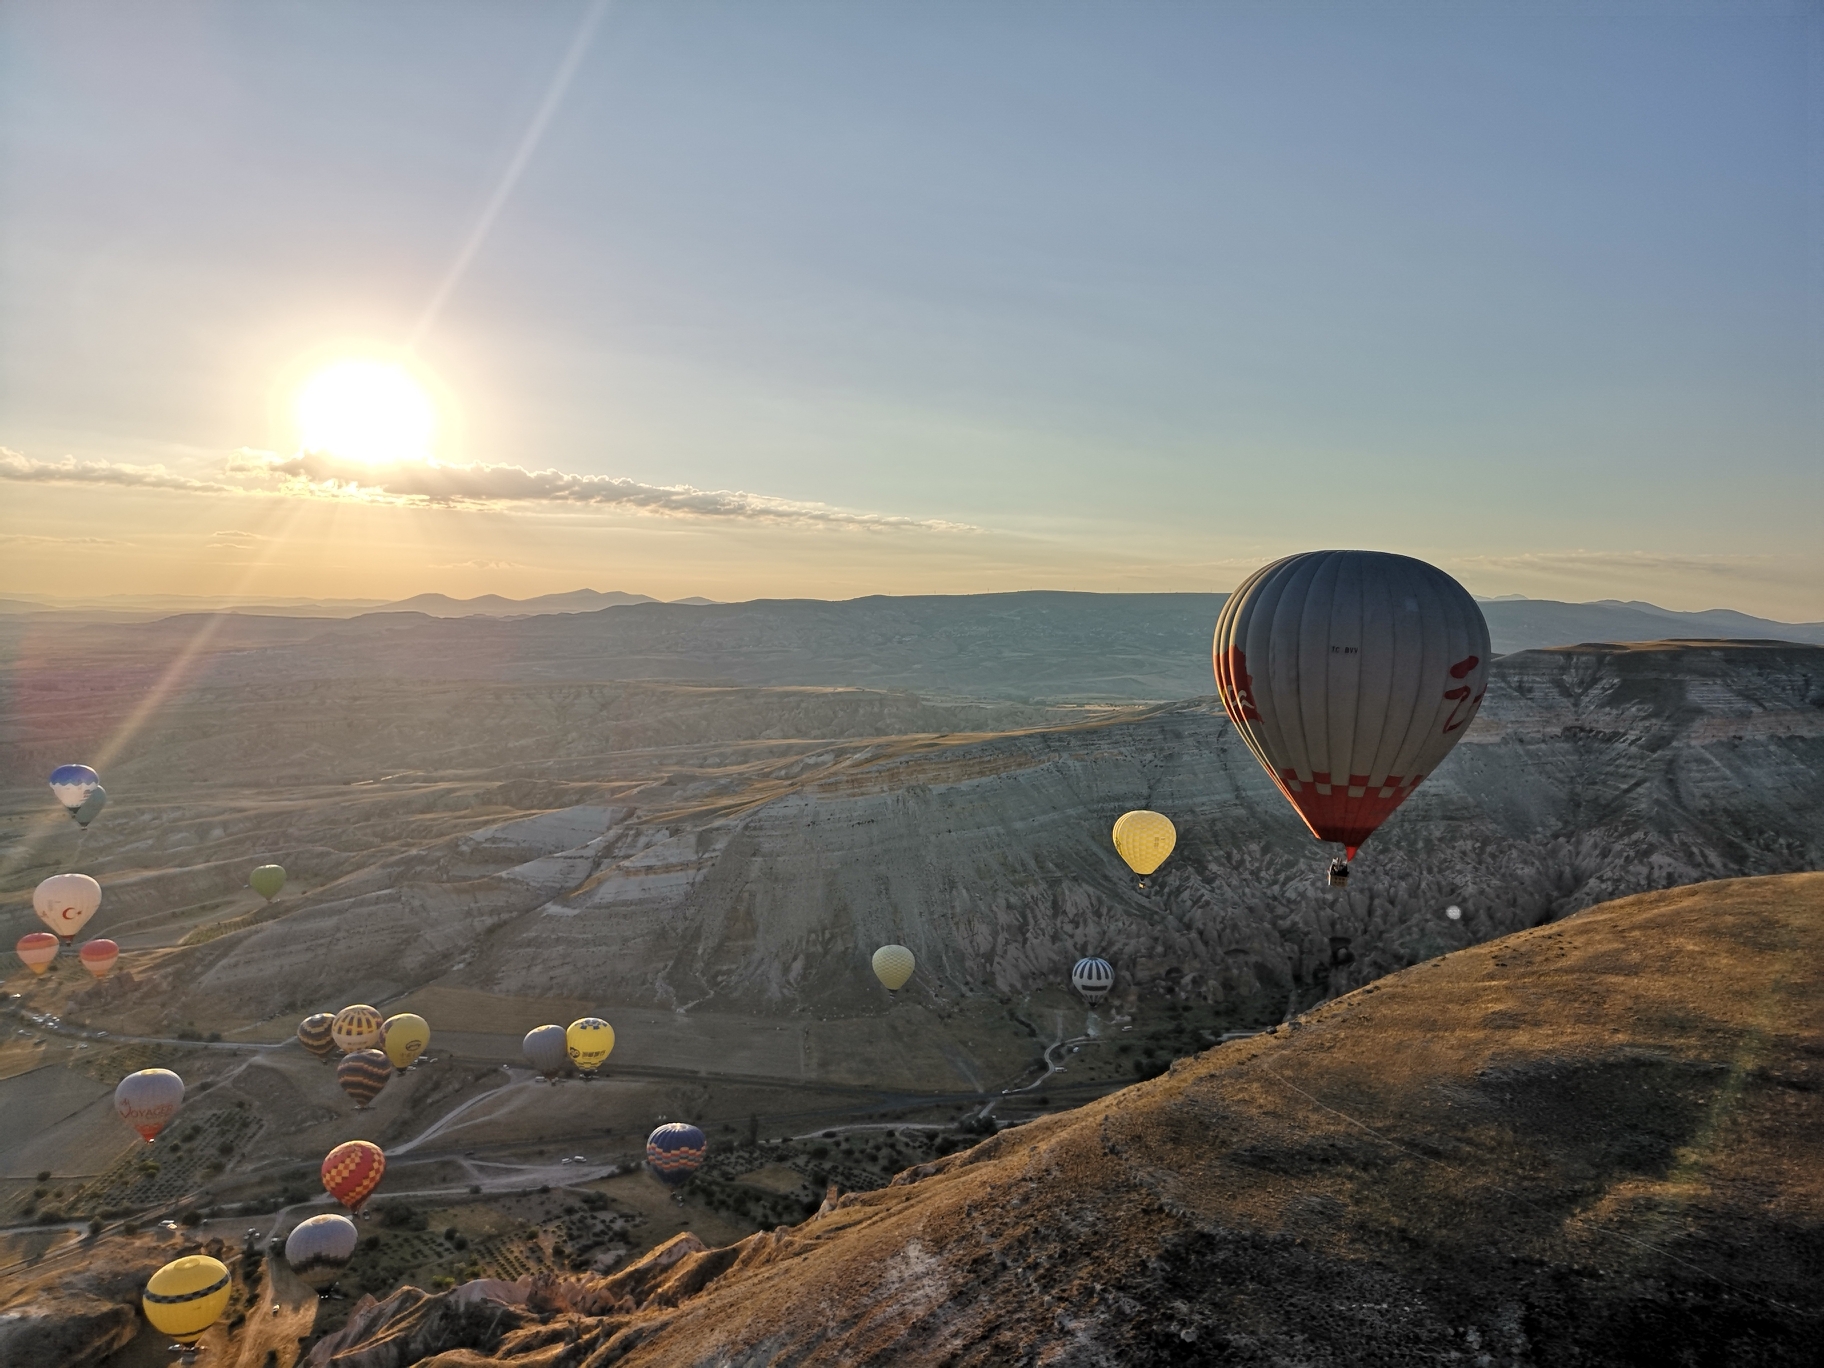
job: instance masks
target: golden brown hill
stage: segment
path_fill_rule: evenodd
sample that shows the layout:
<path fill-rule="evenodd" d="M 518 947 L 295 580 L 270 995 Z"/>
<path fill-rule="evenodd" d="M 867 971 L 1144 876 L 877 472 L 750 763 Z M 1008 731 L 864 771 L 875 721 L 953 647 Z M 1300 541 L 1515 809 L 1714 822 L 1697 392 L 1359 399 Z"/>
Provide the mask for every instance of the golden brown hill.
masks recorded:
<path fill-rule="evenodd" d="M 1319 1008 L 1290 1026 L 1177 1063 L 1169 1074 L 1078 1110 L 1005 1132 L 968 1152 L 902 1175 L 891 1188 L 848 1197 L 812 1220 L 717 1251 L 670 1250 L 668 1266 L 542 1291 L 533 1304 L 603 1310 L 509 1314 L 507 1334 L 414 1343 L 439 1368 L 503 1361 L 532 1365 L 1054 1365 L 1815 1364 L 1824 1309 L 1824 873 L 1722 882 L 1623 899 L 1557 923 L 1425 963 Z M 338 1364 L 391 1362 L 358 1350 Z"/>

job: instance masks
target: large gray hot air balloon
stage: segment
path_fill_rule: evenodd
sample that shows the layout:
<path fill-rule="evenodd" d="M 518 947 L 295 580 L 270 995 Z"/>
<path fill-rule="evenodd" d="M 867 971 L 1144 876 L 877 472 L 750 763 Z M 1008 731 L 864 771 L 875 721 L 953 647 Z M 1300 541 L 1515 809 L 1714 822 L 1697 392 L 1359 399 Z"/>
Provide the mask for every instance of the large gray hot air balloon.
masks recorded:
<path fill-rule="evenodd" d="M 570 1066 L 566 1030 L 554 1023 L 535 1028 L 524 1037 L 522 1048 L 527 1058 L 546 1079 L 553 1079 Z"/>
<path fill-rule="evenodd" d="M 359 1241 L 358 1230 L 352 1221 L 342 1214 L 321 1214 L 307 1219 L 292 1230 L 284 1246 L 285 1259 L 294 1274 L 307 1285 L 320 1290 L 332 1284 L 351 1259 Z"/>
<path fill-rule="evenodd" d="M 1343 844 L 1345 857 L 1332 865 L 1332 883 L 1342 883 L 1358 848 L 1452 749 L 1475 716 L 1486 689 L 1490 652 L 1488 627 L 1474 599 L 1454 579 L 1423 561 L 1389 553 L 1345 550 L 1302 553 L 1274 562 L 1251 575 L 1226 602 L 1217 624 L 1213 652 L 1217 689 L 1238 732 L 1318 839 Z"/>

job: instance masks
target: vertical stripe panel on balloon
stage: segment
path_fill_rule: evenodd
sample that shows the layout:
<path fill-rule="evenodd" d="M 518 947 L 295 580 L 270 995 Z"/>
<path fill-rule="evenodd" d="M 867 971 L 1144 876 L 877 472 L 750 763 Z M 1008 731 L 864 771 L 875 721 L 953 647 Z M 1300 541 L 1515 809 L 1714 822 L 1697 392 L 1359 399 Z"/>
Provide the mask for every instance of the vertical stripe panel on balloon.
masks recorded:
<path fill-rule="evenodd" d="M 1363 694 L 1364 608 L 1364 585 L 1360 557 L 1346 550 L 1337 557 L 1337 585 L 1333 610 L 1334 625 L 1330 631 L 1330 661 L 1333 677 L 1343 688 L 1335 689 L 1330 714 L 1330 778 L 1337 797 L 1347 797 L 1350 766 L 1355 760 L 1355 715 L 1360 712 Z"/>
<path fill-rule="evenodd" d="M 1241 648 L 1247 670 L 1253 681 L 1252 697 L 1257 715 L 1249 724 L 1255 752 L 1278 781 L 1278 772 L 1265 757 L 1270 754 L 1290 755 L 1292 743 L 1270 701 L 1274 671 L 1279 668 L 1270 626 L 1283 596 L 1283 586 L 1272 583 L 1269 578 L 1272 567 L 1268 565 L 1247 581 L 1248 590 L 1252 590 L 1256 580 L 1262 581 L 1257 598 L 1250 595 L 1237 619 L 1237 643 Z"/>
<path fill-rule="evenodd" d="M 1296 639 L 1298 656 L 1296 701 L 1306 757 L 1312 776 L 1329 771 L 1329 720 L 1326 702 L 1330 680 L 1328 647 L 1333 626 L 1336 584 L 1336 556 L 1321 556 L 1313 558 L 1314 571 L 1309 581 Z"/>
<path fill-rule="evenodd" d="M 1302 611 L 1300 600 L 1300 582 L 1309 579 L 1311 566 L 1296 567 L 1283 581 L 1269 579 L 1267 587 L 1280 590 L 1273 600 L 1271 614 L 1261 623 L 1262 655 L 1271 663 L 1267 686 L 1256 694 L 1273 699 L 1273 709 L 1264 706 L 1260 709 L 1268 727 L 1282 738 L 1277 751 L 1284 756 L 1284 764 L 1301 781 L 1309 775 L 1309 747 L 1296 699 L 1299 680 L 1298 644 Z"/>
<path fill-rule="evenodd" d="M 1378 790 L 1384 771 L 1376 772 L 1381 752 L 1387 701 L 1393 696 L 1392 683 L 1395 654 L 1395 627 L 1400 588 L 1396 570 L 1376 560 L 1374 592 L 1366 599 L 1363 626 L 1364 653 L 1362 694 L 1359 704 L 1357 741 L 1351 752 L 1351 774 L 1365 776 L 1372 792 Z M 1383 644 L 1370 655 L 1365 645 L 1368 640 Z"/>
<path fill-rule="evenodd" d="M 1423 618 L 1418 568 L 1403 563 L 1392 582 L 1394 634 L 1387 695 L 1388 700 L 1414 697 L 1422 686 Z M 1384 717 L 1373 766 L 1376 776 L 1384 787 L 1395 779 L 1403 782 L 1412 771 L 1402 766 L 1409 725 Z"/>
<path fill-rule="evenodd" d="M 1442 692 L 1442 685 L 1437 683 L 1445 674 L 1443 658 L 1449 648 L 1438 618 L 1449 609 L 1433 576 L 1415 573 L 1413 587 L 1420 606 L 1422 648 L 1417 652 L 1418 678 L 1413 689 L 1400 697 L 1410 700 L 1410 705 L 1398 720 L 1398 730 L 1401 740 L 1395 768 L 1409 787 L 1415 778 L 1428 772 L 1428 744 L 1433 712 L 1429 695 Z"/>

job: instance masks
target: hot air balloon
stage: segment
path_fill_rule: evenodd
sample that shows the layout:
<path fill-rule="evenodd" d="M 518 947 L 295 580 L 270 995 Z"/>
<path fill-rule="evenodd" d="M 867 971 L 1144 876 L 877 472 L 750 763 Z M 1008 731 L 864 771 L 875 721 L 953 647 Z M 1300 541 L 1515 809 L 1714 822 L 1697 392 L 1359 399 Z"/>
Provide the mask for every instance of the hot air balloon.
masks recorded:
<path fill-rule="evenodd" d="M 93 768 L 78 763 L 58 766 L 49 777 L 49 784 L 56 799 L 73 816 L 86 800 L 100 785 L 99 775 Z"/>
<path fill-rule="evenodd" d="M 587 1017 L 573 1022 L 566 1030 L 567 1055 L 586 1079 L 592 1076 L 606 1060 L 614 1048 L 615 1038 L 612 1026 L 601 1018 Z"/>
<path fill-rule="evenodd" d="M 195 1342 L 221 1317 L 230 1299 L 231 1285 L 229 1270 L 220 1260 L 204 1255 L 188 1255 L 166 1264 L 153 1274 L 142 1297 L 142 1307 L 148 1321 L 161 1333 L 171 1336 L 182 1351 L 181 1363 L 195 1363 Z"/>
<path fill-rule="evenodd" d="M 387 1055 L 379 1050 L 369 1049 L 348 1053 L 337 1063 L 336 1074 L 339 1085 L 355 1102 L 358 1109 L 365 1109 L 379 1093 L 391 1076 L 391 1067 Z"/>
<path fill-rule="evenodd" d="M 336 1014 L 332 1026 L 332 1037 L 336 1046 L 345 1054 L 377 1047 L 381 1039 L 382 1018 L 377 1009 L 365 1004 L 356 1004 L 344 1008 Z"/>
<path fill-rule="evenodd" d="M 378 1185 L 384 1175 L 385 1157 L 379 1147 L 367 1141 L 355 1140 L 338 1145 L 327 1155 L 321 1167 L 322 1182 L 327 1192 L 352 1212 L 356 1211 Z"/>
<path fill-rule="evenodd" d="M 338 1052 L 333 1035 L 334 1016 L 329 1013 L 315 1013 L 302 1020 L 297 1028 L 297 1037 L 304 1048 L 312 1055 L 320 1060 L 327 1062 Z"/>
<path fill-rule="evenodd" d="M 20 960 L 37 976 L 45 974 L 58 955 L 61 945 L 57 937 L 46 932 L 31 932 L 21 937 L 16 944 L 16 952 Z"/>
<path fill-rule="evenodd" d="M 167 1069 L 151 1068 L 132 1073 L 123 1078 L 115 1090 L 114 1099 L 117 1114 L 137 1131 L 148 1143 L 152 1142 L 182 1105 L 185 1085 L 177 1074 Z"/>
<path fill-rule="evenodd" d="M 1176 832 L 1172 822 L 1160 813 L 1142 809 L 1126 812 L 1114 823 L 1113 840 L 1117 852 L 1139 878 L 1139 887 L 1145 889 L 1147 878 L 1168 858 L 1175 846 Z"/>
<path fill-rule="evenodd" d="M 646 1157 L 651 1171 L 669 1187 L 676 1188 L 685 1183 L 701 1164 L 706 1153 L 707 1143 L 704 1133 L 692 1124 L 669 1123 L 659 1126 L 650 1134 L 646 1147 Z"/>
<path fill-rule="evenodd" d="M 874 973 L 891 994 L 895 994 L 909 979 L 915 970 L 915 960 L 911 951 L 903 946 L 890 944 L 881 947 L 874 952 L 871 962 Z"/>
<path fill-rule="evenodd" d="M 428 1024 L 420 1015 L 406 1013 L 388 1018 L 382 1025 L 382 1041 L 381 1048 L 394 1068 L 401 1074 L 413 1064 L 428 1046 L 430 1031 Z"/>
<path fill-rule="evenodd" d="M 119 945 L 111 939 L 98 938 L 85 943 L 79 950 L 79 959 L 83 967 L 98 979 L 105 979 L 116 965 L 120 954 Z"/>
<path fill-rule="evenodd" d="M 1114 981 L 1114 970 L 1109 962 L 1100 958 L 1090 957 L 1079 960 L 1073 968 L 1071 976 L 1073 986 L 1091 1006 L 1100 1003 L 1112 988 Z"/>
<path fill-rule="evenodd" d="M 97 786 L 72 815 L 80 829 L 85 831 L 106 806 L 107 796 L 105 789 Z"/>
<path fill-rule="evenodd" d="M 545 1079 L 554 1080 L 569 1064 L 567 1033 L 563 1027 L 553 1024 L 547 1024 L 533 1029 L 524 1037 L 523 1048 L 526 1057 Z"/>
<path fill-rule="evenodd" d="M 101 886 L 86 874 L 65 873 L 51 876 L 38 884 L 33 895 L 34 909 L 42 922 L 66 944 L 70 944 L 99 907 L 102 895 Z"/>
<path fill-rule="evenodd" d="M 283 868 L 276 864 L 266 864 L 254 868 L 249 877 L 249 886 L 268 902 L 276 898 L 286 882 L 286 874 Z"/>
<path fill-rule="evenodd" d="M 1342 884 L 1358 848 L 1453 748 L 1478 712 L 1486 687 L 1491 651 L 1487 625 L 1473 598 L 1451 577 L 1416 558 L 1371 551 L 1321 551 L 1290 556 L 1256 571 L 1227 599 L 1217 625 L 1212 652 L 1218 690 L 1237 731 L 1318 840 L 1342 844 L 1344 856 L 1332 865 L 1332 883 Z"/>
<path fill-rule="evenodd" d="M 327 1213 L 308 1218 L 290 1232 L 284 1246 L 284 1257 L 292 1272 L 305 1284 L 320 1291 L 329 1287 L 348 1264 L 359 1242 L 358 1228 L 345 1215 Z"/>

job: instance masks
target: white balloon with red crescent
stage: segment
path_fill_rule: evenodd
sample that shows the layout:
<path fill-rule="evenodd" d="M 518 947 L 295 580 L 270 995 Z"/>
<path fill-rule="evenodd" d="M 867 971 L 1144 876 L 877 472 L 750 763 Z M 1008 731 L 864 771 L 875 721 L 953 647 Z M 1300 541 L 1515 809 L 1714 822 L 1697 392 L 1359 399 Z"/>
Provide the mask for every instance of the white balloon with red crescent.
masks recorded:
<path fill-rule="evenodd" d="M 1219 617 L 1212 651 L 1216 680 L 1228 717 L 1261 764 L 1318 840 L 1343 844 L 1347 860 L 1453 749 L 1477 714 L 1487 688 L 1491 653 L 1488 627 L 1473 597 L 1455 579 L 1421 560 L 1383 552 L 1343 550 L 1296 554 L 1257 570 L 1229 597 Z"/>
<path fill-rule="evenodd" d="M 101 885 L 89 875 L 75 873 L 64 873 L 49 877 L 38 884 L 33 895 L 34 909 L 41 921 L 66 944 L 71 944 L 98 909 L 102 898 Z"/>

